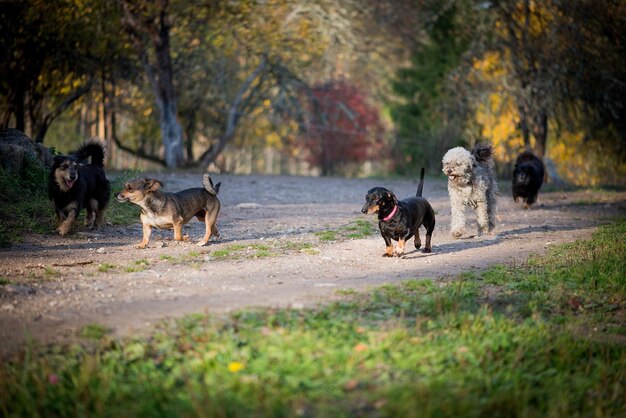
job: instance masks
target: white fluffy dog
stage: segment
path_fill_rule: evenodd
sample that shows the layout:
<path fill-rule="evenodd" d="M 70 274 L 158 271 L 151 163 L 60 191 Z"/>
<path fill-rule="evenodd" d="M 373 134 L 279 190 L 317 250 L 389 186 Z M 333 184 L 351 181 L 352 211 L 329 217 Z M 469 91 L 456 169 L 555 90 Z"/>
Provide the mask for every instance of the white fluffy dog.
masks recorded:
<path fill-rule="evenodd" d="M 496 214 L 496 201 L 498 189 L 493 168 L 493 148 L 487 144 L 476 144 L 471 152 L 460 146 L 449 150 L 443 157 L 443 171 L 448 177 L 448 190 L 450 198 L 452 215 L 451 224 L 451 234 L 453 238 L 458 239 L 463 235 L 465 224 L 465 206 L 472 207 L 475 211 L 479 228 L 478 235 L 490 233 L 495 228 Z"/>

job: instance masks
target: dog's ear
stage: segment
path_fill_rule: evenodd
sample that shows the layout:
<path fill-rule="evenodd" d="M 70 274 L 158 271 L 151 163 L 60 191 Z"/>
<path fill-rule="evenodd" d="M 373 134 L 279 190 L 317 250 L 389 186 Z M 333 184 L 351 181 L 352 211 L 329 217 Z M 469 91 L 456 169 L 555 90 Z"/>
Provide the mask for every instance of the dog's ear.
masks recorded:
<path fill-rule="evenodd" d="M 145 188 L 150 191 L 155 191 L 164 185 L 158 180 L 154 179 L 147 179 L 146 177 L 145 181 L 146 180 Z"/>
<path fill-rule="evenodd" d="M 385 196 L 396 204 L 397 202 L 397 200 L 394 194 L 388 191 L 386 193 L 385 191 Z"/>

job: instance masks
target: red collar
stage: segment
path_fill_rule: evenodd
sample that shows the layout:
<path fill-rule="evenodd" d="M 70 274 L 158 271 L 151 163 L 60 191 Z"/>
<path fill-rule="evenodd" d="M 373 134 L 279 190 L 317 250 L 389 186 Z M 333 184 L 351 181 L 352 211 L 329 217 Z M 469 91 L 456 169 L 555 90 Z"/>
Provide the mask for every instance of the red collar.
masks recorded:
<path fill-rule="evenodd" d="M 398 208 L 398 206 L 397 205 L 394 205 L 394 207 L 391 213 L 383 219 L 381 220 L 386 221 L 390 220 L 396 213 Z"/>

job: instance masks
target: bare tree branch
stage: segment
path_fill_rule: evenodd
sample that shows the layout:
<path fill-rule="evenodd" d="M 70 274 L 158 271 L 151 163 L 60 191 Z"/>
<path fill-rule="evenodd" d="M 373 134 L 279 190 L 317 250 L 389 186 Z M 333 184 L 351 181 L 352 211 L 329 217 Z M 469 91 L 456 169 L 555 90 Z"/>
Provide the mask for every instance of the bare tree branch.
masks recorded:
<path fill-rule="evenodd" d="M 46 115 L 41 123 L 35 137 L 35 142 L 42 143 L 46 133 L 53 121 L 73 103 L 85 94 L 90 91 L 96 77 L 91 77 L 86 83 L 75 90 L 70 94 L 51 112 Z"/>

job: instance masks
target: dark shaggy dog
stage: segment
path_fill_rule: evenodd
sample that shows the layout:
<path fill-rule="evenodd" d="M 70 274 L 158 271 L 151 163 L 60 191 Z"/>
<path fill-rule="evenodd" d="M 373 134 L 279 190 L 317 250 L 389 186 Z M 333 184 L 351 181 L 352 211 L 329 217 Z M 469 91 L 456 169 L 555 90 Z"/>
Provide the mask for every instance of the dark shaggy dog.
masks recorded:
<path fill-rule="evenodd" d="M 56 156 L 49 175 L 48 196 L 54 203 L 59 224 L 57 230 L 61 236 L 69 233 L 75 221 L 82 209 L 86 208 L 85 225 L 92 230 L 96 228 L 102 223 L 103 212 L 107 205 L 110 197 L 110 185 L 105 175 L 103 167 L 104 157 L 104 150 L 102 144 L 96 139 L 89 139 L 79 149 L 66 156 Z M 85 160 L 91 156 L 90 164 L 85 164 Z"/>
<path fill-rule="evenodd" d="M 382 256 L 389 257 L 394 255 L 392 240 L 398 241 L 396 255 L 401 257 L 404 253 L 405 242 L 415 235 L 415 248 L 419 249 L 421 245 L 419 227 L 423 225 L 426 230 L 426 240 L 423 252 L 431 253 L 431 239 L 435 224 L 435 214 L 429 202 L 422 197 L 424 174 L 424 168 L 422 168 L 419 185 L 417 191 L 416 196 L 398 201 L 394 193 L 385 188 L 377 187 L 370 189 L 366 196 L 366 202 L 362 209 L 362 213 L 370 214 L 377 213 L 379 221 L 379 228 L 386 245 L 386 251 Z"/>
<path fill-rule="evenodd" d="M 528 209 L 532 204 L 536 202 L 538 192 L 542 185 L 544 176 L 544 165 L 542 161 L 530 151 L 525 151 L 518 156 L 514 167 L 512 185 L 512 190 L 514 201 L 517 202 L 520 197 L 524 203 L 524 208 Z"/>

